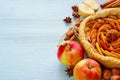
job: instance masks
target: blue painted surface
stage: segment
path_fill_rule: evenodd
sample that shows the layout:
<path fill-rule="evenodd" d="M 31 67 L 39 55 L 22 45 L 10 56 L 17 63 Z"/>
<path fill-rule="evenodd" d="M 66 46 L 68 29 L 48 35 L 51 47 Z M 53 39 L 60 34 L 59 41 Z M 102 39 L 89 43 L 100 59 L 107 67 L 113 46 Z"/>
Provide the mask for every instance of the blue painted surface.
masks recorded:
<path fill-rule="evenodd" d="M 68 78 L 66 75 L 65 71 L 64 71 L 66 67 L 62 65 L 61 65 L 56 56 L 58 40 L 60 39 L 60 36 L 69 28 L 63 22 L 62 20 L 67 16 L 71 16 L 72 10 L 71 11 L 71 6 L 79 3 L 84 0 L 0 0 L 0 80 L 73 80 L 73 78 Z M 101 0 L 97 2 L 101 2 L 105 0 Z"/>

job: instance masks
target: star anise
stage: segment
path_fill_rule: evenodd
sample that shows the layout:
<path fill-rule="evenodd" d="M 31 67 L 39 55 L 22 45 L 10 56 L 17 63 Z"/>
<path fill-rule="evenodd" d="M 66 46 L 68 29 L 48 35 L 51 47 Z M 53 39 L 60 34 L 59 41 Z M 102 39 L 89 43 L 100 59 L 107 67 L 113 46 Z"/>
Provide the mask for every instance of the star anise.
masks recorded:
<path fill-rule="evenodd" d="M 68 73 L 66 74 L 70 77 L 73 76 L 73 68 L 75 67 L 71 66 L 70 67 L 66 67 L 68 68 L 64 71 Z"/>
<path fill-rule="evenodd" d="M 110 43 L 117 40 L 119 37 L 119 32 L 116 30 L 110 29 L 112 30 L 108 31 L 107 36 L 106 34 L 108 42 Z"/>
<path fill-rule="evenodd" d="M 79 6 L 75 5 L 73 7 L 72 5 L 72 9 L 74 12 L 78 12 L 78 7 Z"/>
<path fill-rule="evenodd" d="M 80 18 L 80 15 L 76 12 L 75 12 L 71 15 L 76 18 Z"/>
<path fill-rule="evenodd" d="M 65 21 L 67 23 L 71 23 L 71 19 L 72 20 L 69 16 L 64 19 L 62 20 Z"/>

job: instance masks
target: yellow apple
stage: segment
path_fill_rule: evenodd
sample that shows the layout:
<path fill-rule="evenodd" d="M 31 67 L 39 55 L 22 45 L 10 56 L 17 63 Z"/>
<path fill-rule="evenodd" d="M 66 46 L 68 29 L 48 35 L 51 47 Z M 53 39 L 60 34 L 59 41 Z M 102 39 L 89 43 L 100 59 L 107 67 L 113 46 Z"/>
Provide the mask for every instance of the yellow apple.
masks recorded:
<path fill-rule="evenodd" d="M 85 0 L 85 1 L 79 4 L 78 7 L 78 12 L 81 16 L 86 17 L 94 13 L 98 10 L 99 6 L 98 2 L 95 0 Z"/>
<path fill-rule="evenodd" d="M 82 47 L 78 42 L 74 41 L 62 41 L 64 42 L 60 42 L 62 43 L 60 44 L 58 49 L 57 56 L 59 60 L 63 65 L 68 66 L 73 66 L 77 64 L 75 63 L 77 63 L 84 58 L 84 51 Z"/>
<path fill-rule="evenodd" d="M 95 0 L 85 0 L 84 3 L 85 3 L 89 6 L 94 10 L 97 11 L 99 7 L 99 3 Z"/>
<path fill-rule="evenodd" d="M 78 6 L 78 12 L 81 16 L 86 17 L 94 13 L 95 11 L 84 3 L 80 3 Z"/>

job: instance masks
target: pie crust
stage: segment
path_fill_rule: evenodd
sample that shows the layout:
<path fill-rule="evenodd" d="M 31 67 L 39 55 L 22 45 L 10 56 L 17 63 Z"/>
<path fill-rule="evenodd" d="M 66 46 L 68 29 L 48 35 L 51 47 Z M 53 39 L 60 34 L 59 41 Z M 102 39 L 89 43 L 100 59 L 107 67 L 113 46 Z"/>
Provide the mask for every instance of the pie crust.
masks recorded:
<path fill-rule="evenodd" d="M 105 56 L 100 54 L 95 48 L 96 47 L 93 47 L 91 43 L 87 40 L 85 31 L 86 23 L 90 20 L 94 20 L 100 18 L 104 18 L 108 16 L 109 15 L 116 15 L 120 14 L 120 8 L 110 8 L 108 9 L 104 9 L 95 13 L 95 14 L 89 16 L 84 19 L 81 23 L 79 29 L 79 37 L 80 43 L 84 48 L 86 52 L 89 57 L 95 59 L 96 60 L 105 66 L 110 68 L 115 67 L 119 67 L 120 69 L 120 58 L 118 58 L 110 56 Z"/>

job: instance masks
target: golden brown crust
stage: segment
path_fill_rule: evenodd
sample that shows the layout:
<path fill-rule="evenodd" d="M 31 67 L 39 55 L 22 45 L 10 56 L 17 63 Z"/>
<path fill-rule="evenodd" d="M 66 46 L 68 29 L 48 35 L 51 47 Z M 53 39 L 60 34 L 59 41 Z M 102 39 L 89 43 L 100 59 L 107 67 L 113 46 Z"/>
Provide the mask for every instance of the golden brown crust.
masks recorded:
<path fill-rule="evenodd" d="M 79 28 L 79 38 L 81 45 L 83 45 L 84 48 L 89 57 L 94 59 L 98 61 L 104 65 L 105 66 L 110 68 L 113 67 L 119 67 L 120 69 L 120 59 L 114 57 L 108 56 L 106 56 L 100 55 L 92 45 L 91 42 L 90 44 L 86 38 L 85 30 L 86 24 L 89 20 L 93 20 L 97 18 L 103 18 L 108 16 L 109 15 L 115 15 L 120 14 L 120 8 L 110 8 L 108 9 L 104 9 L 88 17 L 83 20 Z"/>

